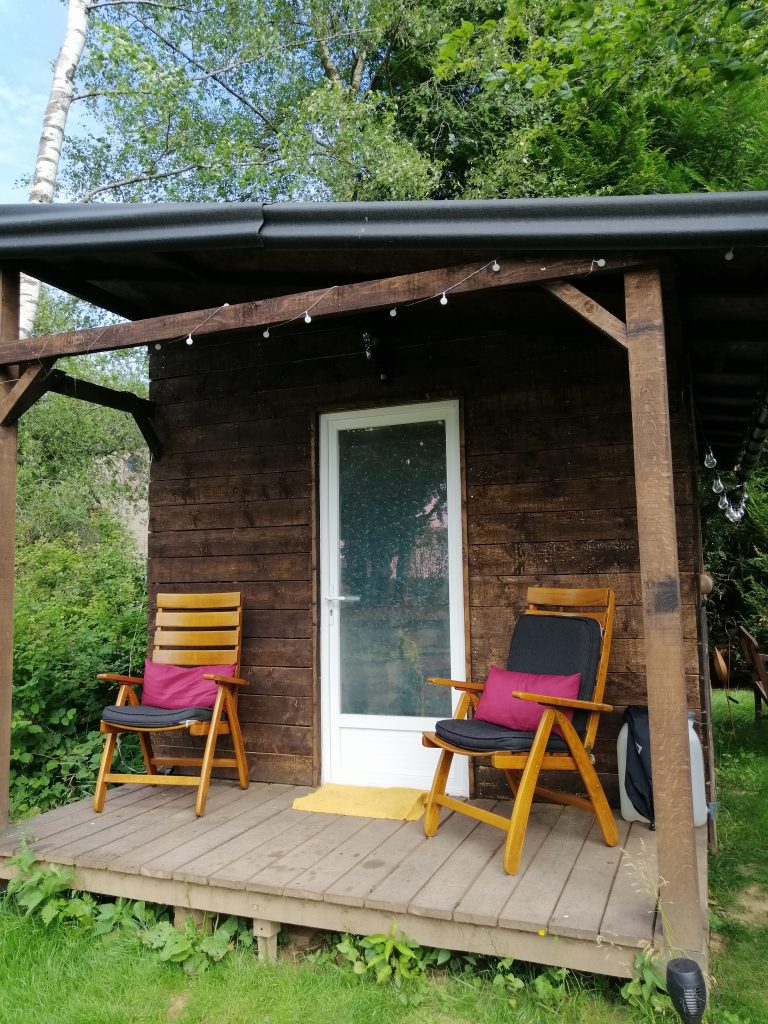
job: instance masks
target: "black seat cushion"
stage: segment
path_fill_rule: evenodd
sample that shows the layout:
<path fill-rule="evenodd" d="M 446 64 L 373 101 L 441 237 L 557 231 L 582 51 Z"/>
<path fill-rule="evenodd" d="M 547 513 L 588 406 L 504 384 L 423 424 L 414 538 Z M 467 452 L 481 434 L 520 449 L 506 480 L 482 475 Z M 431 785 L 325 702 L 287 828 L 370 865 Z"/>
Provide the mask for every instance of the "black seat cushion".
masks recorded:
<path fill-rule="evenodd" d="M 448 719 L 436 722 L 435 730 L 438 737 L 461 748 L 479 752 L 500 751 L 523 752 L 530 749 L 535 734 L 531 732 L 516 731 L 481 720 Z M 546 747 L 548 752 L 568 752 L 568 747 L 564 740 L 556 735 L 552 735 Z"/>
<path fill-rule="evenodd" d="M 578 696 L 580 700 L 592 700 L 600 657 L 602 630 L 597 620 L 589 617 L 539 614 L 524 614 L 518 619 L 513 632 L 506 667 L 509 671 L 538 674 L 566 675 L 582 673 Z M 572 724 L 581 737 L 586 727 L 587 711 L 575 711 Z"/>
<path fill-rule="evenodd" d="M 102 714 L 102 720 L 109 724 L 138 728 L 159 728 L 177 726 L 192 721 L 204 722 L 212 719 L 212 708 L 192 707 L 177 709 L 166 709 L 145 705 L 128 705 L 126 706 L 109 706 L 104 708 Z"/>

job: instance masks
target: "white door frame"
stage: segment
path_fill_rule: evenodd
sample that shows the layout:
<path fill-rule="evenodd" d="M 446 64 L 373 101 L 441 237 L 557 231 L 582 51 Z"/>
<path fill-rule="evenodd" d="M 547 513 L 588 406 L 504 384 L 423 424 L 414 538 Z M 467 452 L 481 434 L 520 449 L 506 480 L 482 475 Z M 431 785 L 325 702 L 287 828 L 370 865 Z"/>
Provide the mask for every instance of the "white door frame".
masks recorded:
<path fill-rule="evenodd" d="M 322 780 L 372 785 L 404 785 L 429 786 L 439 752 L 421 746 L 420 731 L 433 729 L 435 719 L 404 716 L 342 715 L 340 708 L 340 660 L 338 616 L 339 581 L 339 482 L 338 435 L 341 430 L 444 420 L 446 429 L 446 464 L 449 567 L 448 574 L 451 677 L 458 680 L 466 679 L 463 536 L 459 400 L 449 400 L 325 414 L 320 419 L 319 495 L 320 507 L 320 660 Z M 342 765 L 342 728 L 346 736 L 355 737 L 355 730 L 369 730 L 367 749 L 389 741 L 376 730 L 390 732 L 393 743 L 392 757 L 403 765 L 403 781 L 377 781 L 377 771 L 366 770 L 366 759 L 362 758 L 354 779 Z M 458 795 L 468 795 L 468 759 L 455 759 L 448 788 Z M 412 757 L 415 772 L 427 765 L 426 783 L 408 777 Z M 451 691 L 454 710 L 459 698 L 455 691 Z"/>

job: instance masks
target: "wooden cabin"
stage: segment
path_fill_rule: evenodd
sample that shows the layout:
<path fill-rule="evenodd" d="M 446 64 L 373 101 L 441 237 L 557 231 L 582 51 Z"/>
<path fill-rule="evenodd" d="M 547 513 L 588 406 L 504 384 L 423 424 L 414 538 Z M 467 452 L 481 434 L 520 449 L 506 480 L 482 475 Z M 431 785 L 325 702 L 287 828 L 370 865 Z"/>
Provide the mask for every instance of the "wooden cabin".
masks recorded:
<path fill-rule="evenodd" d="M 704 958 L 706 867 L 692 821 L 686 716 L 692 710 L 707 755 L 709 796 L 713 796 L 705 617 L 698 587 L 702 561 L 697 493 L 704 444 L 724 467 L 747 466 L 762 442 L 759 414 L 768 346 L 765 291 L 768 193 L 592 199 L 358 204 L 0 207 L 0 364 L 7 371 L 0 404 L 2 663 L 0 667 L 0 759 L 7 763 L 10 713 L 15 430 L 17 417 L 49 388 L 84 397 L 52 365 L 66 354 L 148 345 L 150 402 L 96 392 L 84 396 L 133 412 L 152 446 L 148 556 L 150 608 L 157 591 L 239 590 L 245 598 L 243 673 L 250 682 L 239 703 L 251 780 L 269 787 L 314 787 L 322 781 L 428 787 L 436 756 L 418 742 L 421 729 L 450 713 L 450 699 L 423 686 L 428 674 L 483 679 L 492 664 L 504 664 L 513 623 L 524 606 L 527 586 L 610 586 L 618 608 L 605 698 L 618 712 L 604 717 L 594 757 L 611 802 L 618 807 L 616 740 L 626 704 L 650 705 L 658 830 L 656 838 L 625 828 L 622 848 L 606 862 L 566 829 L 549 852 L 574 850 L 540 938 L 540 915 L 473 913 L 472 880 L 487 878 L 476 905 L 491 903 L 499 878 L 470 870 L 461 893 L 431 870 L 410 903 L 370 898 L 363 882 L 346 902 L 335 882 L 324 889 L 268 884 L 245 912 L 227 884 L 194 876 L 200 908 L 250 913 L 268 936 L 274 920 L 372 932 L 394 913 L 407 932 L 426 942 L 626 975 L 644 941 Z M 128 318 L 128 324 L 40 339 L 18 340 L 16 286 L 19 269 Z M 106 860 L 89 860 L 69 835 L 69 861 L 94 890 L 184 903 L 192 876 L 125 866 L 120 881 Z M 503 779 L 484 763 L 457 771 L 451 789 L 473 799 L 504 799 Z M 408 842 L 392 850 L 390 882 L 432 858 Z M 629 862 L 647 857 L 656 886 L 638 898 Z M 567 878 L 588 876 L 604 874 L 600 896 L 566 891 Z M 334 846 L 346 870 L 366 853 L 352 833 Z M 447 867 L 469 856 L 463 834 L 444 855 Z M 567 922 L 593 903 L 601 906 L 592 925 Z M 225 801 L 214 819 L 234 842 Z M 196 822 L 178 819 L 191 838 Z"/>

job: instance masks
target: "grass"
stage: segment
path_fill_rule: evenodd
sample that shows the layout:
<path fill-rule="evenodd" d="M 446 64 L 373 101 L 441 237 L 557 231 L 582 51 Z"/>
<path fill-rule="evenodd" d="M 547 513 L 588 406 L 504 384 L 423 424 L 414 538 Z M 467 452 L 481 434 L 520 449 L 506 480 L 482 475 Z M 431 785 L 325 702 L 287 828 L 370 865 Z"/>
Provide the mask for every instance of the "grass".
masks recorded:
<path fill-rule="evenodd" d="M 562 984 L 554 971 L 544 972 L 544 989 L 533 980 L 540 971 L 516 964 L 525 983 L 514 1007 L 487 979 L 471 974 L 433 980 L 421 1005 L 403 1007 L 391 985 L 379 986 L 334 968 L 316 968 L 305 961 L 259 964 L 250 950 L 238 950 L 199 977 L 188 977 L 176 965 L 160 963 L 155 954 L 119 934 L 99 938 L 62 925 L 45 926 L 0 905 L 0 1024 L 213 1024 L 246 1021 L 253 1024 L 327 1024 L 470 1024 L 618 1024 L 653 1020 L 643 1012 L 630 1010 L 620 999 L 618 983 L 570 972 Z M 723 693 L 715 693 L 714 706 L 718 754 L 720 851 L 711 861 L 712 922 L 715 945 L 711 964 L 714 983 L 710 1020 L 715 1024 L 768 1024 L 768 985 L 764 981 L 768 964 L 768 721 L 754 724 L 750 694 L 737 694 L 732 725 Z"/>
<path fill-rule="evenodd" d="M 739 704 L 727 704 L 724 692 L 713 694 L 713 717 L 715 726 L 719 809 L 717 819 L 720 852 L 710 858 L 710 885 L 713 950 L 711 970 L 716 982 L 714 993 L 715 1006 L 736 1014 L 744 1021 L 768 1024 L 768 822 L 768 720 L 755 722 L 751 690 L 733 693 Z"/>

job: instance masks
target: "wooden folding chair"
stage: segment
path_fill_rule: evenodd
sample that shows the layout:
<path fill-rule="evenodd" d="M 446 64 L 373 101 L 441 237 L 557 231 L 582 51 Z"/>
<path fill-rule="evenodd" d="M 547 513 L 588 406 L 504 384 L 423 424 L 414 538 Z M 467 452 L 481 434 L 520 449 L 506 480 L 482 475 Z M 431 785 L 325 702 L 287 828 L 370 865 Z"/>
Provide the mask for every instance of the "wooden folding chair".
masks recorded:
<path fill-rule="evenodd" d="M 548 675 L 582 674 L 577 700 L 516 691 L 511 696 L 536 702 L 546 708 L 535 733 L 517 731 L 466 716 L 477 707 L 485 684 L 433 678 L 428 682 L 455 687 L 462 695 L 454 718 L 438 722 L 434 732 L 423 733 L 423 744 L 441 751 L 425 814 L 425 834 L 432 837 L 437 831 L 442 806 L 507 831 L 503 867 L 510 875 L 518 872 L 533 795 L 595 813 L 606 845 L 613 846 L 619 841 L 616 824 L 593 764 L 592 754 L 601 713 L 614 710 L 603 702 L 614 616 L 614 593 L 609 589 L 554 589 L 531 587 L 528 591 L 528 607 L 515 625 L 506 666 L 509 671 Z M 515 797 L 510 820 L 446 795 L 445 788 L 454 755 L 490 757 L 492 765 L 504 771 Z M 587 797 L 539 786 L 538 778 L 541 771 L 579 771 Z M 574 709 L 573 724 L 561 709 Z M 551 733 L 555 725 L 560 726 L 561 736 Z"/>
<path fill-rule="evenodd" d="M 746 664 L 750 671 L 754 697 L 755 713 L 755 721 L 763 719 L 762 706 L 763 701 L 768 706 L 768 672 L 765 667 L 768 660 L 768 654 L 761 653 L 756 640 L 743 625 L 738 625 L 738 631 L 739 641 Z"/>
<path fill-rule="evenodd" d="M 238 688 L 248 682 L 238 677 L 241 656 L 242 600 L 240 593 L 211 593 L 207 594 L 158 594 L 152 662 L 183 667 L 196 666 L 235 665 L 233 677 L 206 673 L 203 678 L 216 684 L 217 689 L 213 708 L 191 706 L 169 710 L 140 703 L 133 687 L 144 683 L 144 678 L 102 673 L 98 679 L 121 683 L 116 704 L 104 709 L 99 730 L 107 736 L 92 803 L 98 813 L 103 809 L 108 783 L 127 783 L 195 786 L 197 790 L 196 813 L 200 817 L 204 812 L 212 768 L 236 768 L 241 789 L 246 789 L 249 783 L 245 751 L 237 713 Z M 202 757 L 155 756 L 152 747 L 151 734 L 184 729 L 192 736 L 207 737 Z M 114 773 L 110 771 L 117 738 L 122 733 L 136 733 L 139 737 L 146 774 Z M 216 743 L 220 735 L 231 735 L 235 756 L 216 756 Z M 160 767 L 200 767 L 199 775 L 158 774 Z"/>

